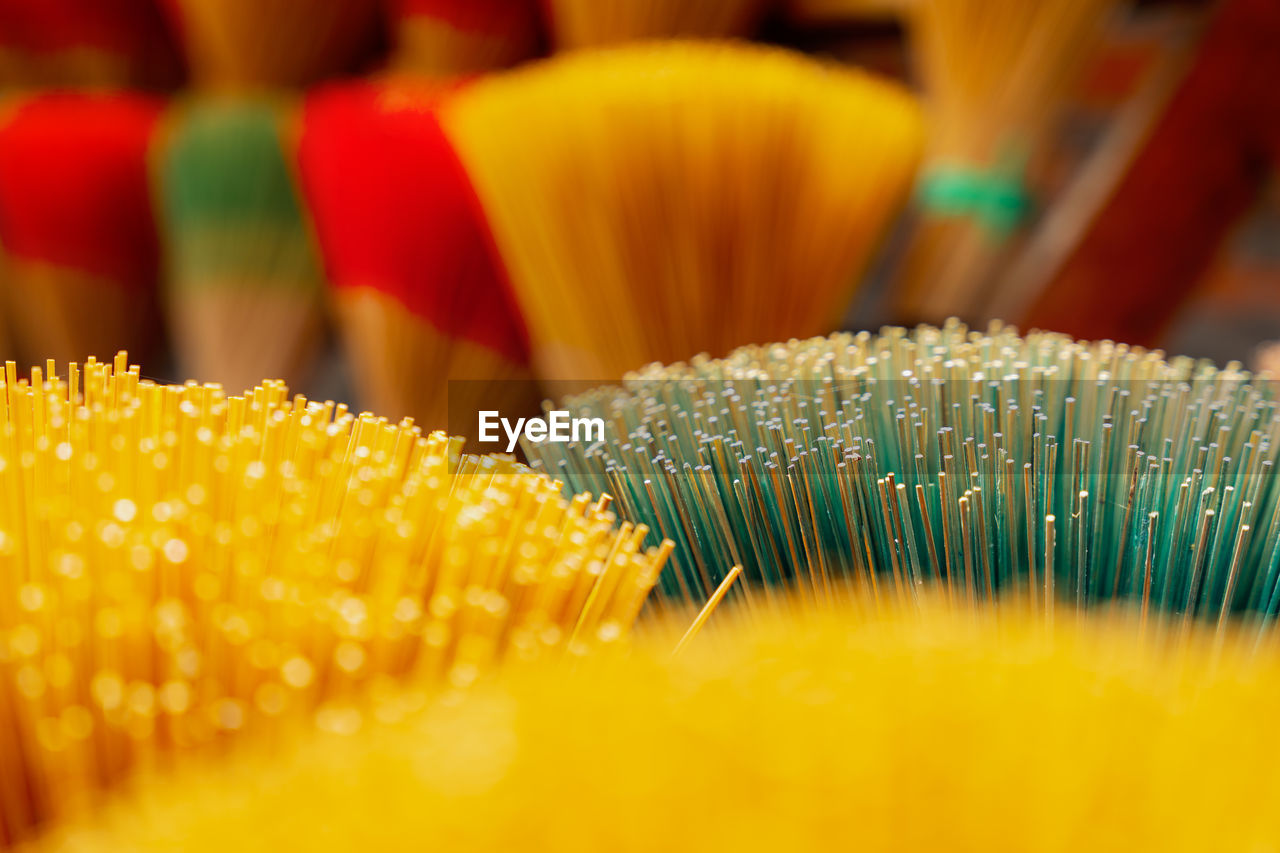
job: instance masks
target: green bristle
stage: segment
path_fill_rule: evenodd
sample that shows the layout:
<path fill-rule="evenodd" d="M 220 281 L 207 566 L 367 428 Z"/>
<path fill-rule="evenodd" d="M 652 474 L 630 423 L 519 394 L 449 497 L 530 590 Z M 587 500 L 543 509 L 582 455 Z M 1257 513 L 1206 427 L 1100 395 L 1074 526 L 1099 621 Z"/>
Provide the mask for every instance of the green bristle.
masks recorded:
<path fill-rule="evenodd" d="M 283 106 L 269 99 L 216 98 L 193 100 L 178 109 L 169 124 L 159 165 L 159 184 L 173 286 L 178 289 L 240 284 L 246 287 L 269 287 L 320 294 L 323 280 L 282 143 L 282 121 L 286 114 Z"/>
<path fill-rule="evenodd" d="M 907 596 L 924 583 L 941 582 L 976 603 L 1012 593 L 1089 608 L 1118 598 L 1180 615 L 1223 621 L 1229 613 L 1249 611 L 1270 621 L 1280 606 L 1280 491 L 1275 485 L 1273 453 L 1280 427 L 1273 387 L 1240 370 L 1107 342 L 1081 343 L 1060 335 L 994 326 L 984 335 L 952 321 L 944 328 L 894 329 L 739 349 L 726 358 L 647 368 L 627 377 L 623 388 L 605 388 L 565 401 L 575 415 L 605 418 L 605 441 L 590 445 L 524 442 L 531 459 L 577 491 L 607 489 L 615 495 L 621 515 L 677 542 L 660 587 L 665 595 L 705 600 L 736 563 L 746 568 L 738 597 L 782 584 L 799 586 L 821 597 L 835 584 L 853 583 Z"/>

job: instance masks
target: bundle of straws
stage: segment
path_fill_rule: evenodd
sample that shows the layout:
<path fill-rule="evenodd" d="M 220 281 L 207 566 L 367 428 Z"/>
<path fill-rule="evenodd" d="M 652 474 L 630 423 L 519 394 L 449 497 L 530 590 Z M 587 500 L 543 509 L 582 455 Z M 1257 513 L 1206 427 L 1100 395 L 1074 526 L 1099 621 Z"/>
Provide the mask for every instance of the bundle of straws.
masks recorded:
<path fill-rule="evenodd" d="M 112 364 L 89 361 L 58 375 L 52 362 L 21 379 L 8 361 L 0 396 L 0 843 L 20 842 L 49 821 L 75 815 L 131 774 L 154 772 L 225 751 L 240 738 L 270 744 L 298 729 L 355 730 L 375 699 L 400 684 L 418 690 L 465 686 L 502 658 L 525 659 L 621 638 L 635 620 L 670 548 L 644 550 L 645 528 L 616 527 L 607 500 L 561 499 L 559 485 L 506 458 L 463 456 L 457 440 L 325 404 L 290 397 L 281 382 L 264 383 L 245 396 L 226 396 L 218 385 L 160 385 L 143 378 L 122 352 Z"/>
<path fill-rule="evenodd" d="M 608 486 L 624 516 L 677 542 L 672 568 L 660 581 L 666 595 L 697 599 L 711 593 L 735 564 L 762 590 L 741 589 L 747 599 L 787 585 L 820 599 L 848 583 L 877 595 L 915 597 L 925 583 L 940 583 L 952 597 L 991 604 L 1003 593 L 1021 593 L 1050 614 L 1060 598 L 1083 610 L 1122 599 L 1190 621 L 1203 616 L 1225 629 L 1229 614 L 1246 613 L 1269 625 L 1280 606 L 1280 499 L 1273 462 L 1280 426 L 1274 389 L 1231 364 L 1227 368 L 1106 342 L 1087 344 L 1049 333 L 1018 334 L 998 324 L 982 335 L 954 322 L 941 329 L 926 326 L 742 348 L 725 359 L 647 368 L 630 376 L 624 389 L 605 389 L 567 401 L 574 413 L 605 418 L 605 440 L 594 444 L 525 444 L 532 460 L 576 488 Z"/>
<path fill-rule="evenodd" d="M 546 381 L 616 381 L 628 370 L 654 360 L 672 361 L 706 350 L 719 355 L 747 342 L 819 334 L 838 322 L 880 234 L 905 197 L 918 159 L 923 133 L 916 103 L 904 90 L 866 74 L 835 68 L 778 49 L 722 43 L 664 42 L 573 53 L 468 86 L 443 107 L 443 124 L 477 192 L 529 331 L 534 369 Z"/>

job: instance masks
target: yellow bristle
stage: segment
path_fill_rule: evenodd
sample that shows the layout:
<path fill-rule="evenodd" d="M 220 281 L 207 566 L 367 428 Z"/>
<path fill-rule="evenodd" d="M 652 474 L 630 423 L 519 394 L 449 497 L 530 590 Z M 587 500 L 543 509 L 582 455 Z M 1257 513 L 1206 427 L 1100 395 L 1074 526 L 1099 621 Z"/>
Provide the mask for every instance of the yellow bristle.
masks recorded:
<path fill-rule="evenodd" d="M 529 327 L 537 370 L 551 380 L 610 380 L 653 360 L 681 360 L 705 350 L 720 355 L 743 343 L 817 334 L 836 324 L 886 223 L 898 208 L 914 174 L 922 134 L 917 105 L 903 90 L 865 74 L 823 65 L 783 50 L 741 45 L 676 42 L 570 54 L 524 70 L 483 80 L 460 94 L 446 110 L 446 124 L 474 181 Z"/>
<path fill-rule="evenodd" d="M 569 49 L 598 46 L 636 40 L 682 37 L 725 37 L 750 35 L 762 16 L 767 5 L 765 0 L 703 0 L 693 3 L 682 0 L 624 0 L 620 2 L 601 2 L 597 0 L 547 0 L 548 21 L 556 47 Z"/>
<path fill-rule="evenodd" d="M 1275 763 L 1280 734 L 1271 722 L 1280 709 L 1280 658 L 1272 642 L 1259 653 L 1197 633 L 1183 646 L 1161 630 L 1140 634 L 1130 615 L 1061 620 L 1052 628 L 1012 605 L 997 620 L 927 599 L 922 607 L 876 613 L 867 605 L 775 611 L 749 621 L 728 619 L 672 661 L 668 636 L 634 656 L 570 673 L 541 666 L 516 669 L 454 701 L 431 703 L 389 724 L 371 724 L 353 739 L 322 737 L 277 763 L 258 757 L 147 787 L 103 822 L 64 835 L 54 850 L 77 851 L 401 849 L 426 843 L 441 849 L 593 851 L 822 850 L 1269 850 L 1280 835 L 1280 772 Z"/>
<path fill-rule="evenodd" d="M 161 385 L 145 379 L 121 352 L 113 364 L 70 365 L 66 379 L 52 376 L 52 365 L 19 381 L 12 361 L 0 386 L 0 777 L 0 846 L 24 839 L 47 822 L 75 813 L 133 772 L 170 766 L 180 755 L 221 753 L 231 741 L 316 727 L 339 732 L 358 727 L 365 696 L 394 684 L 464 687 L 501 658 L 525 659 L 620 639 L 630 628 L 670 548 L 646 550 L 585 494 L 565 501 L 557 483 L 505 457 L 463 456 L 460 440 L 326 404 L 290 397 L 282 382 L 265 382 L 245 397 L 226 397 L 218 385 Z M 582 604 L 596 585 L 607 587 L 588 611 Z"/>

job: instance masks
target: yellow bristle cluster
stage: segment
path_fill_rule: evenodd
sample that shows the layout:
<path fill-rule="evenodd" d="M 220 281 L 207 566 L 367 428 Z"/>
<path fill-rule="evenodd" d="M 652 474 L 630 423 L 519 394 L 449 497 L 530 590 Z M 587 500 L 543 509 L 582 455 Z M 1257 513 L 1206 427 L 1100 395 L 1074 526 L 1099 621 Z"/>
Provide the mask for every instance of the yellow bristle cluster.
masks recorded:
<path fill-rule="evenodd" d="M 868 75 L 821 64 L 775 48 L 674 41 L 576 53 L 479 82 L 461 93 L 445 112 L 446 125 L 474 181 L 529 327 L 536 369 L 551 380 L 613 380 L 647 362 L 680 360 L 705 351 L 719 356 L 746 342 L 808 336 L 828 331 L 846 308 L 856 277 L 911 183 L 921 144 L 921 122 L 915 101 L 902 90 Z"/>
<path fill-rule="evenodd" d="M 283 383 L 267 382 L 242 397 L 225 395 L 217 385 L 162 385 L 143 379 L 122 353 L 112 365 L 91 361 L 58 379 L 51 364 L 20 381 L 10 361 L 0 390 L 0 845 L 27 837 L 34 827 L 74 811 L 133 770 L 167 766 L 176 754 L 219 752 L 234 737 L 299 729 L 301 721 L 336 733 L 359 728 L 367 697 L 396 683 L 465 686 L 501 657 L 525 658 L 623 637 L 638 613 L 671 547 L 643 550 L 644 527 L 616 529 L 606 501 L 560 498 L 559 484 L 504 457 L 461 456 L 459 440 L 325 404 L 290 397 Z"/>
<path fill-rule="evenodd" d="M 572 674 L 539 666 L 513 669 L 454 703 L 436 702 L 393 723 L 370 727 L 354 739 L 320 738 L 281 763 L 252 759 L 149 789 L 98 825 L 65 835 L 57 849 L 72 851 L 240 850 L 401 849 L 413 838 L 447 850 L 713 850 L 1270 850 L 1280 835 L 1280 771 L 1274 759 L 1280 747 L 1280 658 L 1271 644 L 1260 652 L 1196 632 L 1184 645 L 1163 629 L 1140 634 L 1129 614 L 1062 619 L 1050 630 L 1034 614 L 1010 605 L 997 620 L 929 598 L 920 607 L 876 613 L 873 607 L 783 610 L 745 619 L 718 619 L 718 629 L 671 662 L 666 644 Z"/>

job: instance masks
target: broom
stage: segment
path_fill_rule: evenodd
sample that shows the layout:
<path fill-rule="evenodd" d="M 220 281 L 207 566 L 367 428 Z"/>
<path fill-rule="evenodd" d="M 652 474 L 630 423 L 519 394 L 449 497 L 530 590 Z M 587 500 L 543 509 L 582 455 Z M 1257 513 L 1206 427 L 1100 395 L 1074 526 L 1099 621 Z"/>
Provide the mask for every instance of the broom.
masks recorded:
<path fill-rule="evenodd" d="M 452 704 L 440 702 L 347 739 L 320 737 L 282 758 L 254 754 L 208 772 L 163 778 L 98 821 L 63 835 L 51 849 L 71 851 L 274 850 L 402 849 L 428 839 L 446 849 L 672 851 L 983 850 L 1267 850 L 1280 832 L 1280 774 L 1274 762 L 1280 739 L 1272 720 L 1280 710 L 1280 659 L 1273 639 L 1257 657 L 1229 642 L 1221 649 L 1199 632 L 1183 647 L 1152 630 L 1142 639 L 1131 623 L 1094 618 L 1048 628 L 1022 610 L 996 622 L 934 602 L 923 608 L 792 611 L 725 623 L 715 638 L 670 661 L 668 645 L 645 644 L 638 655 L 587 668 L 589 678 L 542 667 L 517 670 Z"/>
<path fill-rule="evenodd" d="M 171 110 L 152 150 L 153 174 L 167 257 L 167 308 L 182 369 L 236 390 L 251 388 L 263 373 L 297 384 L 305 378 L 323 336 L 324 282 L 285 150 L 293 144 L 285 140 L 299 110 L 285 99 L 194 96 Z"/>
<path fill-rule="evenodd" d="M 615 526 L 606 501 L 564 500 L 556 484 L 507 458 L 462 456 L 459 440 L 334 406 L 290 397 L 282 382 L 266 382 L 242 397 L 227 397 L 217 385 L 156 385 L 119 353 L 113 365 L 91 361 L 55 377 L 52 363 L 21 380 L 9 361 L 0 391 L 0 629 L 7 642 L 0 669 L 0 845 L 21 842 L 45 825 L 82 810 L 129 775 L 221 754 L 236 740 L 272 742 L 308 726 L 343 734 L 361 728 L 373 698 L 402 683 L 423 694 L 464 687 L 503 658 L 530 659 L 616 641 L 627 633 L 669 549 L 640 549 L 647 530 Z"/>
<path fill-rule="evenodd" d="M 537 51 L 539 34 L 536 3 L 531 0 L 389 0 L 395 35 L 394 66 L 404 71 L 433 76 L 444 76 L 508 67 L 532 56 Z"/>
<path fill-rule="evenodd" d="M 748 36 L 756 29 L 768 6 L 767 0 L 704 0 L 695 4 L 676 0 L 621 0 L 617 2 L 599 2 L 595 0 L 543 0 L 543 6 L 555 46 L 560 49 L 586 48 L 629 41 L 678 37 L 703 38 Z"/>
<path fill-rule="evenodd" d="M 368 56 L 378 37 L 380 4 L 371 0 L 160 0 L 160 5 L 175 30 L 180 34 L 193 80 L 203 87 L 244 88 L 299 87 L 351 69 Z"/>
<path fill-rule="evenodd" d="M 725 359 L 649 368 L 629 377 L 626 389 L 605 389 L 565 402 L 572 413 L 606 419 L 603 442 L 524 445 L 531 461 L 578 489 L 607 486 L 624 518 L 647 525 L 677 543 L 671 570 L 660 581 L 666 595 L 700 601 L 738 564 L 748 582 L 733 593 L 745 599 L 789 587 L 821 601 L 848 584 L 871 594 L 912 597 L 923 585 L 940 584 L 951 597 L 980 603 L 1014 591 L 1050 613 L 1062 601 L 1086 610 L 1119 600 L 1190 623 L 1202 619 L 1224 627 L 1233 613 L 1271 624 L 1280 608 L 1280 493 L 1274 471 L 1280 424 L 1273 387 L 1240 370 L 1107 342 L 1084 343 L 1059 335 L 994 326 L 984 335 L 953 322 L 943 328 L 889 329 L 741 349 Z"/>
<path fill-rule="evenodd" d="M 180 74 L 177 58 L 154 4 L 145 0 L 0 0 L 0 86 L 171 86 Z"/>
<path fill-rule="evenodd" d="M 409 415 L 423 422 L 444 422 L 447 412 L 491 408 L 504 411 L 536 410 L 537 394 L 529 380 L 526 332 L 507 294 L 503 273 L 493 257 L 488 232 L 469 181 L 438 121 L 437 104 L 451 90 L 400 82 L 342 84 L 318 90 L 306 100 L 299 154 L 300 171 L 330 281 L 336 316 L 366 405 L 398 416 Z"/>
<path fill-rule="evenodd" d="M 87 352 L 109 354 L 124 344 L 146 351 L 160 335 L 155 300 L 157 245 L 147 187 L 146 148 L 162 108 L 158 101 L 138 94 L 80 94 L 67 92 L 23 96 L 6 106 L 0 119 L 0 238 L 6 257 L 8 323 L 18 348 L 27 353 L 40 352 L 64 360 Z"/>
<path fill-rule="evenodd" d="M 615 381 L 626 371 L 655 360 L 678 360 L 706 350 L 720 356 L 743 342 L 812 335 L 836 323 L 885 225 L 895 213 L 912 176 L 922 131 L 914 102 L 897 88 L 864 74 L 822 65 L 783 50 L 742 45 L 676 42 L 572 54 L 469 86 L 446 107 L 446 125 L 478 190 L 530 332 L 534 364 L 542 379 Z"/>
<path fill-rule="evenodd" d="M 1107 14 L 1115 6 L 1114 0 L 1047 0 L 1030 4 L 1018 0 L 932 0 L 910 4 L 908 11 L 912 43 L 926 91 L 932 131 L 927 167 L 918 193 L 922 219 L 899 284 L 899 310 L 908 317 L 938 322 L 951 315 L 981 316 L 990 297 L 986 281 L 1001 254 L 1031 211 L 1028 173 L 1053 128 L 1079 70 L 1100 37 Z"/>

